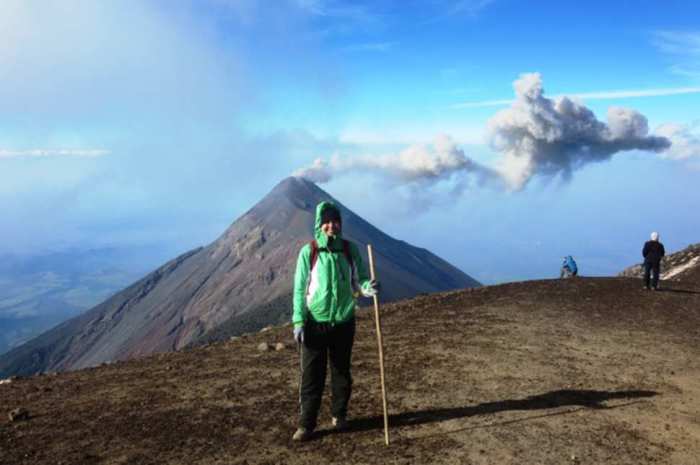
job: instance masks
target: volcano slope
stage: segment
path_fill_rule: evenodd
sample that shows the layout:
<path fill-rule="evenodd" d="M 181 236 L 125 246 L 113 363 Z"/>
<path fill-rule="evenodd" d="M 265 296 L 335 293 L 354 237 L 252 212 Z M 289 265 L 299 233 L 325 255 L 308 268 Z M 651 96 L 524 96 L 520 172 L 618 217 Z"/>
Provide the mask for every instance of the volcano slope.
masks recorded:
<path fill-rule="evenodd" d="M 18 379 L 0 386 L 0 464 L 191 464 L 314 463 L 585 464 L 700 464 L 700 287 L 690 282 L 663 283 L 664 291 L 643 291 L 639 280 L 627 278 L 582 278 L 568 280 L 532 281 L 422 296 L 382 307 L 391 444 L 384 447 L 376 340 L 370 311 L 360 310 L 353 362 L 355 385 L 351 407 L 351 431 L 331 432 L 328 399 L 324 398 L 318 434 L 310 443 L 291 443 L 297 415 L 298 357 L 292 346 L 290 327 L 279 327 L 208 346 L 65 373 Z M 29 410 L 29 420 L 10 422 L 7 413 L 18 406 Z M 262 342 L 288 344 L 285 350 L 258 351 Z"/>

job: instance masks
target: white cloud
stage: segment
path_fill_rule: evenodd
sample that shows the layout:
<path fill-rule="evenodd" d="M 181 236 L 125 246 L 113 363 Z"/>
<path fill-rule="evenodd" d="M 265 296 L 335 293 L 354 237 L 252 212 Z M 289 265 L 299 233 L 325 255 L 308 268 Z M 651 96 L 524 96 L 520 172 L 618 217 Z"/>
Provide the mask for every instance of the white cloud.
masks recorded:
<path fill-rule="evenodd" d="M 417 123 L 402 122 L 402 124 L 382 125 L 373 126 L 369 125 L 354 125 L 344 128 L 339 136 L 339 141 L 344 144 L 367 147 L 372 146 L 402 146 L 423 144 L 434 139 L 436 134 L 444 134 L 459 135 L 454 137 L 455 141 L 461 144 L 467 144 L 476 145 L 484 143 L 484 126 L 477 126 L 453 123 L 440 123 L 429 121 L 421 121 Z"/>
<path fill-rule="evenodd" d="M 691 94 L 700 93 L 700 87 L 681 87 L 677 88 L 632 89 L 575 93 L 560 94 L 552 97 L 554 99 L 559 99 L 565 97 L 570 99 L 593 100 L 613 100 L 629 98 L 654 97 L 658 97 L 674 95 Z M 458 103 L 451 106 L 454 109 L 499 106 L 504 106 L 512 104 L 516 100 L 508 99 L 499 99 L 497 100 L 490 100 Z"/>
<path fill-rule="evenodd" d="M 325 15 L 328 7 L 328 0 L 276 0 L 273 4 L 267 0 L 204 0 L 216 6 L 225 8 L 233 12 L 238 18 L 246 24 L 254 22 L 261 14 L 265 8 L 270 6 L 282 10 L 296 9 L 310 15 L 317 15 L 321 16 Z"/>
<path fill-rule="evenodd" d="M 468 108 L 488 107 L 497 106 L 505 106 L 513 103 L 513 100 L 509 99 L 499 99 L 497 100 L 490 100 L 470 102 L 466 102 L 454 104 L 449 107 L 455 109 Z"/>
<path fill-rule="evenodd" d="M 570 97 L 588 100 L 603 100 L 627 98 L 650 97 L 654 97 L 676 95 L 700 93 L 700 87 L 680 87 L 678 88 L 660 88 L 650 89 L 628 90 L 603 91 L 583 93 L 575 93 L 570 95 Z M 562 97 L 562 95 L 556 97 Z"/>
<path fill-rule="evenodd" d="M 212 45 L 203 25 L 194 19 L 181 17 L 178 11 L 166 14 L 159 10 L 157 3 L 132 0 L 113 2 L 97 2 L 86 0 L 52 0 L 40 1 L 4 0 L 0 17 L 0 99 L 0 115 L 31 119 L 33 128 L 48 127 L 47 132 L 54 132 L 66 125 L 72 133 L 82 124 L 98 131 L 103 124 L 113 131 L 115 119 L 135 121 L 174 119 L 179 115 L 187 114 L 198 121 L 220 117 L 225 104 L 234 105 L 242 100 L 240 64 L 235 53 L 224 53 Z"/>
<path fill-rule="evenodd" d="M 101 235 L 89 233 L 111 223 L 130 225 L 109 237 L 118 243 L 130 229 L 139 230 L 146 220 L 167 230 L 175 227 L 182 217 L 218 217 L 232 213 L 271 177 L 283 176 L 295 166 L 287 159 L 290 143 L 269 151 L 270 141 L 258 140 L 239 129 L 240 113 L 259 114 L 250 108 L 259 106 L 257 55 L 252 50 L 280 57 L 274 65 L 286 70 L 289 62 L 306 71 L 313 68 L 303 61 L 308 51 L 282 55 L 276 37 L 285 37 L 279 30 L 300 29 L 305 25 L 250 24 L 258 40 L 252 46 L 233 39 L 250 32 L 238 26 L 234 13 L 213 16 L 211 6 L 195 2 L 58 0 L 3 0 L 0 21 L 0 119 L 3 123 L 0 138 L 0 204 L 5 224 L 17 225 L 11 228 L 0 227 L 1 249 L 40 250 L 72 244 L 89 248 Z M 42 163 L 23 163 L 33 159 Z"/>
<path fill-rule="evenodd" d="M 384 53 L 388 52 L 395 47 L 399 43 L 395 42 L 377 42 L 373 43 L 367 43 L 351 45 L 344 48 L 345 51 L 350 52 L 373 52 Z"/>
<path fill-rule="evenodd" d="M 671 147 L 662 154 L 663 157 L 676 160 L 681 160 L 696 159 L 700 158 L 700 124 L 696 123 L 693 125 L 685 125 L 673 123 L 667 123 L 659 127 L 655 130 L 655 134 L 666 138 L 671 141 Z"/>
<path fill-rule="evenodd" d="M 661 30 L 654 33 L 652 37 L 652 43 L 662 52 L 677 62 L 670 66 L 670 71 L 675 74 L 695 79 L 700 79 L 700 31 L 681 31 Z"/>
<path fill-rule="evenodd" d="M 449 14 L 455 15 L 460 14 L 476 15 L 477 14 L 496 1 L 494 0 L 450 0 L 446 6 L 448 9 Z"/>
<path fill-rule="evenodd" d="M 455 17 L 462 18 L 467 17 L 476 18 L 488 7 L 497 1 L 495 0 L 432 0 L 429 2 L 420 2 L 419 5 L 427 8 L 422 13 L 425 17 L 425 23 L 433 23 L 435 22 L 449 20 Z"/>
<path fill-rule="evenodd" d="M 700 56 L 700 32 L 694 31 L 675 31 L 656 31 L 653 35 L 653 43 L 663 52 L 670 54 L 680 55 Z"/>
<path fill-rule="evenodd" d="M 58 157 L 82 157 L 91 158 L 104 156 L 112 153 L 108 150 L 100 149 L 40 149 L 16 150 L 0 149 L 0 158 L 35 158 Z"/>

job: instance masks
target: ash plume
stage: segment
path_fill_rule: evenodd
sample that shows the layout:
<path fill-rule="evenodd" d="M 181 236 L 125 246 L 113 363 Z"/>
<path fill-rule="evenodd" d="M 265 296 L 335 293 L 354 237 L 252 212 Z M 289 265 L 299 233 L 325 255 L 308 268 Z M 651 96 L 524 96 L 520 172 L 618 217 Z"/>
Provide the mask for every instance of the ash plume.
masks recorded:
<path fill-rule="evenodd" d="M 608 111 L 606 123 L 597 120 L 593 112 L 583 105 L 566 97 L 561 97 L 554 100 L 545 97 L 540 73 L 522 74 L 514 83 L 516 99 L 510 108 L 498 112 L 488 123 L 488 134 L 490 146 L 502 155 L 495 168 L 500 173 L 511 190 L 522 190 L 535 175 L 561 175 L 566 179 L 570 178 L 573 171 L 593 162 L 608 160 L 617 152 L 631 150 L 648 150 L 659 152 L 668 149 L 672 142 L 666 137 L 649 135 L 647 119 L 643 114 L 631 109 L 612 106 Z"/>
<path fill-rule="evenodd" d="M 335 176 L 353 171 L 358 172 L 369 172 L 387 176 L 401 183 L 424 183 L 431 184 L 450 178 L 455 174 L 464 173 L 473 173 L 480 178 L 496 178 L 497 174 L 488 168 L 478 164 L 469 158 L 464 153 L 449 136 L 439 135 L 431 145 L 418 144 L 410 146 L 397 154 L 370 156 L 345 157 L 337 154 L 330 157 L 328 161 L 318 158 L 308 167 L 295 171 L 292 175 L 302 177 L 317 183 L 324 183 L 329 181 Z"/>
<path fill-rule="evenodd" d="M 491 166 L 484 166 L 467 157 L 448 135 L 438 136 L 431 146 L 413 145 L 393 155 L 348 157 L 334 155 L 328 159 L 316 159 L 311 166 L 297 171 L 293 174 L 320 183 L 328 182 L 336 176 L 354 171 L 372 172 L 389 177 L 401 184 L 410 184 L 420 187 L 448 179 L 457 180 L 453 193 L 461 193 L 475 181 L 479 184 L 487 183 L 513 191 L 520 191 L 536 176 L 559 176 L 568 181 L 575 171 L 590 163 L 608 160 L 618 152 L 637 150 L 663 152 L 666 158 L 683 159 L 700 154 L 700 137 L 687 126 L 665 125 L 650 135 L 647 118 L 636 110 L 620 107 L 609 107 L 606 122 L 598 120 L 592 110 L 576 100 L 563 96 L 551 99 L 545 97 L 540 73 L 522 74 L 513 84 L 516 97 L 510 107 L 495 114 L 487 123 L 488 144 L 500 155 Z"/>

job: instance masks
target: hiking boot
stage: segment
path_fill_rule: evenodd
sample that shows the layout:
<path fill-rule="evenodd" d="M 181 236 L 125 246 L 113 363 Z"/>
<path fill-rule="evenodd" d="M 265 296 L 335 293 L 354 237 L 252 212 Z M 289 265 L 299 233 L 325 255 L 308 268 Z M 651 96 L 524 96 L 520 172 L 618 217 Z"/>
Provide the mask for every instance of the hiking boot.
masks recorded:
<path fill-rule="evenodd" d="M 348 430 L 349 426 L 347 419 L 344 417 L 333 417 L 332 420 L 332 425 L 335 430 L 340 431 Z"/>
<path fill-rule="evenodd" d="M 307 441 L 311 438 L 313 431 L 307 429 L 303 427 L 299 427 L 295 432 L 292 438 L 293 441 L 298 442 L 302 442 Z"/>

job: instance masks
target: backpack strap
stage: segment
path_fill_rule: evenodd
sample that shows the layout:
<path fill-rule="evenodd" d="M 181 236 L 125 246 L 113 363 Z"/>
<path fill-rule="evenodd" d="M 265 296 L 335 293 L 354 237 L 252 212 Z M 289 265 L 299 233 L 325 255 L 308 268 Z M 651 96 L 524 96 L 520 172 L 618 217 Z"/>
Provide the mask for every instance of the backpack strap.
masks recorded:
<path fill-rule="evenodd" d="M 309 270 L 311 271 L 314 267 L 318 259 L 319 249 L 317 241 L 315 239 L 310 242 L 310 265 Z M 344 239 L 343 240 L 343 253 L 352 269 L 354 266 L 354 264 L 350 247 L 350 242 Z"/>
<path fill-rule="evenodd" d="M 314 267 L 316 263 L 318 256 L 318 244 L 316 240 L 315 239 L 310 242 L 311 253 L 310 251 L 310 264 L 309 271 L 311 271 Z"/>
<path fill-rule="evenodd" d="M 351 269 L 353 269 L 354 265 L 350 248 L 350 242 L 344 239 L 343 240 L 343 251 L 346 258 L 349 264 Z"/>

